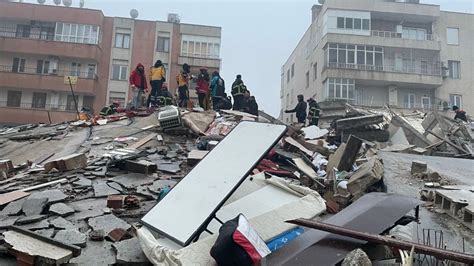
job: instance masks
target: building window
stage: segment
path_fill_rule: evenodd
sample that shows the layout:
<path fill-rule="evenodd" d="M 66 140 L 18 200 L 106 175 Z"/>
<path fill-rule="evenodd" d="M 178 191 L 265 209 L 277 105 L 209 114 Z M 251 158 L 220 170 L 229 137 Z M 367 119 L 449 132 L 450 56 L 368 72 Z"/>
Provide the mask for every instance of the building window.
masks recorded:
<path fill-rule="evenodd" d="M 120 106 L 125 106 L 125 102 L 126 94 L 125 92 L 110 92 L 109 97 L 109 104 L 111 104 L 115 102 L 119 102 L 120 104 Z"/>
<path fill-rule="evenodd" d="M 447 44 L 452 45 L 459 45 L 459 29 L 457 28 L 449 28 L 448 26 L 447 31 Z"/>
<path fill-rule="evenodd" d="M 406 39 L 421 40 L 426 40 L 426 31 L 425 29 L 415 28 L 411 28 L 403 27 L 402 38 Z"/>
<path fill-rule="evenodd" d="M 360 18 L 354 18 L 354 29 L 357 30 L 361 30 L 362 28 L 362 19 Z"/>
<path fill-rule="evenodd" d="M 29 25 L 17 25 L 16 32 L 16 37 L 21 38 L 29 38 L 30 36 L 31 30 L 31 26 Z"/>
<path fill-rule="evenodd" d="M 96 68 L 97 68 L 96 64 L 88 64 L 87 73 L 87 78 L 90 79 L 94 79 L 96 75 Z"/>
<path fill-rule="evenodd" d="M 21 103 L 22 92 L 20 91 L 10 91 L 10 89 L 7 93 L 7 106 L 12 107 L 20 107 Z"/>
<path fill-rule="evenodd" d="M 310 75 L 308 70 L 306 73 L 306 88 L 309 88 L 310 79 Z"/>
<path fill-rule="evenodd" d="M 83 108 L 87 108 L 91 110 L 93 109 L 94 96 L 83 96 L 83 105 L 82 103 Z"/>
<path fill-rule="evenodd" d="M 55 40 L 58 41 L 78 43 L 93 44 L 98 44 L 99 38 L 99 27 L 95 25 L 76 24 L 68 23 L 56 22 L 56 31 Z"/>
<path fill-rule="evenodd" d="M 76 62 L 73 62 L 71 63 L 70 76 L 75 76 L 79 77 L 81 72 L 81 64 Z"/>
<path fill-rule="evenodd" d="M 36 73 L 39 74 L 48 74 L 49 72 L 50 65 L 50 61 L 40 60 L 38 60 L 37 63 Z"/>
<path fill-rule="evenodd" d="M 74 98 L 72 95 L 68 95 L 67 97 L 66 108 L 67 111 L 77 111 L 76 107 L 76 103 L 78 103 L 79 98 L 76 94 Z M 75 101 L 74 99 L 75 97 Z"/>
<path fill-rule="evenodd" d="M 341 17 L 337 17 L 337 28 L 340 29 L 345 29 L 354 30 L 352 29 L 359 30 L 370 30 L 370 21 L 369 19 L 355 18 Z"/>
<path fill-rule="evenodd" d="M 18 73 L 19 72 L 23 73 L 24 71 L 25 73 L 25 65 L 26 61 L 25 59 L 17 58 L 13 58 L 12 72 Z"/>
<path fill-rule="evenodd" d="M 291 77 L 293 78 L 294 77 L 295 69 L 295 64 L 293 63 L 291 67 Z"/>
<path fill-rule="evenodd" d="M 328 78 L 325 85 L 326 87 L 328 99 L 345 99 L 347 100 L 354 99 L 355 83 L 356 82 L 352 79 L 330 78 Z"/>
<path fill-rule="evenodd" d="M 316 80 L 317 78 L 317 73 L 318 75 L 317 70 L 317 63 L 314 63 L 313 66 L 313 80 Z"/>
<path fill-rule="evenodd" d="M 181 55 L 184 56 L 196 57 L 209 58 L 219 58 L 220 52 L 220 38 L 214 37 L 202 36 L 186 35 L 182 35 L 181 50 Z"/>
<path fill-rule="evenodd" d="M 129 49 L 130 47 L 130 34 L 116 33 L 115 38 L 115 46 L 116 48 L 120 48 Z"/>
<path fill-rule="evenodd" d="M 288 69 L 287 72 L 287 83 L 289 83 L 290 79 L 290 69 Z"/>
<path fill-rule="evenodd" d="M 32 104 L 32 108 L 44 109 L 46 106 L 46 102 L 47 94 L 45 93 L 35 92 L 33 93 Z"/>
<path fill-rule="evenodd" d="M 157 44 L 156 51 L 161 52 L 169 52 L 170 48 L 170 38 L 168 37 L 164 37 L 158 36 L 157 40 Z"/>
<path fill-rule="evenodd" d="M 375 66 L 372 68 L 376 70 L 383 69 L 383 48 L 375 46 L 354 45 L 338 44 L 330 43 L 328 47 L 329 51 L 327 59 L 331 67 L 333 65 L 344 67 L 356 67 L 352 65 L 362 65 Z"/>
<path fill-rule="evenodd" d="M 114 60 L 112 67 L 112 79 L 115 80 L 127 80 L 128 64 L 128 62 L 124 61 L 116 61 Z"/>
<path fill-rule="evenodd" d="M 364 19 L 362 20 L 363 24 L 362 22 L 363 26 L 362 29 L 365 30 L 370 30 L 370 20 L 368 19 Z"/>
<path fill-rule="evenodd" d="M 346 28 L 345 27 L 345 18 L 343 17 L 337 17 L 337 28 L 342 29 Z"/>
<path fill-rule="evenodd" d="M 345 28 L 348 29 L 353 29 L 353 20 L 355 19 L 351 18 L 345 18 Z"/>
<path fill-rule="evenodd" d="M 458 106 L 460 109 L 462 106 L 462 97 L 461 95 L 451 94 L 449 96 L 450 106 Z"/>
<path fill-rule="evenodd" d="M 460 61 L 453 61 L 449 60 L 448 63 L 449 73 L 449 77 L 453 79 L 460 79 Z"/>

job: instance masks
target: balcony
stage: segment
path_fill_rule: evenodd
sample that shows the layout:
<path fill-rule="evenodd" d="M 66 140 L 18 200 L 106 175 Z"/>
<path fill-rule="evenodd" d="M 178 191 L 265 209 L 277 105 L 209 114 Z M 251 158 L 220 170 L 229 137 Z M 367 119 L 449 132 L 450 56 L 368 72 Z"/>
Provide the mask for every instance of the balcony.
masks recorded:
<path fill-rule="evenodd" d="M 388 31 L 378 31 L 372 30 L 370 36 L 355 35 L 351 35 L 328 33 L 323 40 L 324 43 L 341 43 L 367 45 L 371 45 L 383 47 L 404 48 L 408 48 L 424 50 L 441 51 L 441 46 L 437 35 L 427 34 L 419 38 L 409 36 L 405 36 L 401 33 Z"/>
<path fill-rule="evenodd" d="M 200 67 L 214 68 L 219 69 L 220 67 L 221 60 L 216 56 L 198 56 L 186 53 L 181 53 L 181 54 L 178 59 L 178 64 L 182 66 L 185 62 L 186 63 L 191 66 Z"/>
<path fill-rule="evenodd" d="M 65 70 L 55 70 L 50 73 L 38 73 L 39 71 L 35 68 L 21 68 L 15 69 L 11 66 L 4 66 L 0 65 L 0 83 L 2 87 L 13 88 L 21 88 L 38 90 L 57 91 L 63 91 L 70 92 L 70 86 L 64 82 L 64 77 L 73 74 L 78 77 L 78 82 L 75 86 L 75 91 L 79 93 L 93 95 L 98 84 L 98 78 L 95 73 L 87 72 L 73 72 Z"/>
<path fill-rule="evenodd" d="M 99 61 L 101 53 L 101 49 L 99 45 L 95 44 L 84 43 L 68 41 L 61 41 L 56 38 L 53 31 L 19 31 L 15 28 L 4 27 L 0 27 L 0 50 L 5 52 L 28 53 L 32 53 L 32 51 L 36 54 L 50 55 L 88 59 L 92 59 Z"/>
<path fill-rule="evenodd" d="M 364 65 L 340 63 L 327 63 L 323 74 L 324 78 L 331 77 L 341 77 L 359 80 L 366 80 L 381 81 L 388 84 L 393 83 L 397 83 L 409 85 L 425 85 L 428 87 L 436 87 L 441 86 L 443 81 L 440 62 L 405 61 L 397 62 L 395 60 L 385 59 L 384 64 L 379 66 L 369 65 Z"/>

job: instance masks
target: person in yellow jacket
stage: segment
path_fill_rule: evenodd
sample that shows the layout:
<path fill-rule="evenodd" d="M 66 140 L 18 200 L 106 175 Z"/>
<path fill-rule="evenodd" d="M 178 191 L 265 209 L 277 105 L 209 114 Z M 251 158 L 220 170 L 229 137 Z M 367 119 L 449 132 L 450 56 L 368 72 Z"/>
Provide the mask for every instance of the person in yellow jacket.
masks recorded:
<path fill-rule="evenodd" d="M 147 103 L 147 107 L 153 106 L 157 106 L 158 104 L 159 97 L 161 96 L 161 91 L 163 83 L 166 81 L 166 71 L 161 61 L 162 60 L 157 60 L 154 65 L 150 70 L 149 80 L 152 88 L 151 92 L 148 97 Z"/>
<path fill-rule="evenodd" d="M 190 67 L 189 65 L 185 63 L 182 68 L 181 72 L 176 77 L 176 78 L 178 85 L 178 89 L 179 107 L 181 107 L 186 108 L 188 103 L 189 97 L 189 82 L 192 78 L 192 75 L 190 75 Z"/>

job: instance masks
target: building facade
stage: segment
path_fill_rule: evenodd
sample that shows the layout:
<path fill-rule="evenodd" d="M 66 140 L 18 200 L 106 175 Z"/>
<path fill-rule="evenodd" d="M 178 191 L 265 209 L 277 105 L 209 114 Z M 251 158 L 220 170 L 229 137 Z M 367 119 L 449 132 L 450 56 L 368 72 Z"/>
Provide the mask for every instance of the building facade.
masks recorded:
<path fill-rule="evenodd" d="M 118 101 L 125 105 L 131 97 L 128 80 L 130 72 L 134 70 L 137 64 L 142 63 L 148 70 L 158 58 L 163 62 L 167 71 L 167 81 L 173 94 L 177 86 L 175 78 L 184 63 L 190 64 L 192 74 L 198 75 L 200 68 L 205 67 L 211 72 L 220 69 L 221 27 L 185 24 L 180 22 L 177 15 L 170 14 L 167 21 L 148 21 L 129 18 L 107 17 L 100 10 L 35 4 L 0 2 L 0 123 L 55 123 L 76 119 L 76 102 L 79 110 L 83 107 L 91 108 L 97 112 L 104 106 L 114 101 Z M 68 80 L 68 76 L 77 77 L 77 83 L 73 84 L 74 98 Z M 194 81 L 189 92 L 194 93 Z"/>
<path fill-rule="evenodd" d="M 288 123 L 296 121 L 294 114 L 285 114 L 284 110 L 294 108 L 297 102 L 296 95 L 303 94 L 305 98 L 314 97 L 319 101 L 343 100 L 356 105 L 379 107 L 387 105 L 401 109 L 445 110 L 456 104 L 470 113 L 474 112 L 474 31 L 474 14 L 440 11 L 440 6 L 421 4 L 414 0 L 407 1 L 397 0 L 326 0 L 312 7 L 312 23 L 286 62 L 281 69 L 281 118 Z"/>

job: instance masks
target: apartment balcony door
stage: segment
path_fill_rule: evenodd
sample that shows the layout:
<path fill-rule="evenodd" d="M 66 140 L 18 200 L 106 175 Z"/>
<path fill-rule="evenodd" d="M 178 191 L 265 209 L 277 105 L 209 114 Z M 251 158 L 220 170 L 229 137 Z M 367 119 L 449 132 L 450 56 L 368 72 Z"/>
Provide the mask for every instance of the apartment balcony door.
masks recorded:
<path fill-rule="evenodd" d="M 422 106 L 422 107 L 424 110 L 428 110 L 431 109 L 431 99 L 432 98 L 428 97 L 425 96 L 421 98 Z"/>
<path fill-rule="evenodd" d="M 395 53 L 395 70 L 399 72 L 403 71 L 403 55 L 400 53 Z"/>
<path fill-rule="evenodd" d="M 404 102 L 403 107 L 408 109 L 415 108 L 415 100 L 416 96 L 415 94 L 407 93 L 409 94 L 405 94 L 404 98 Z"/>

